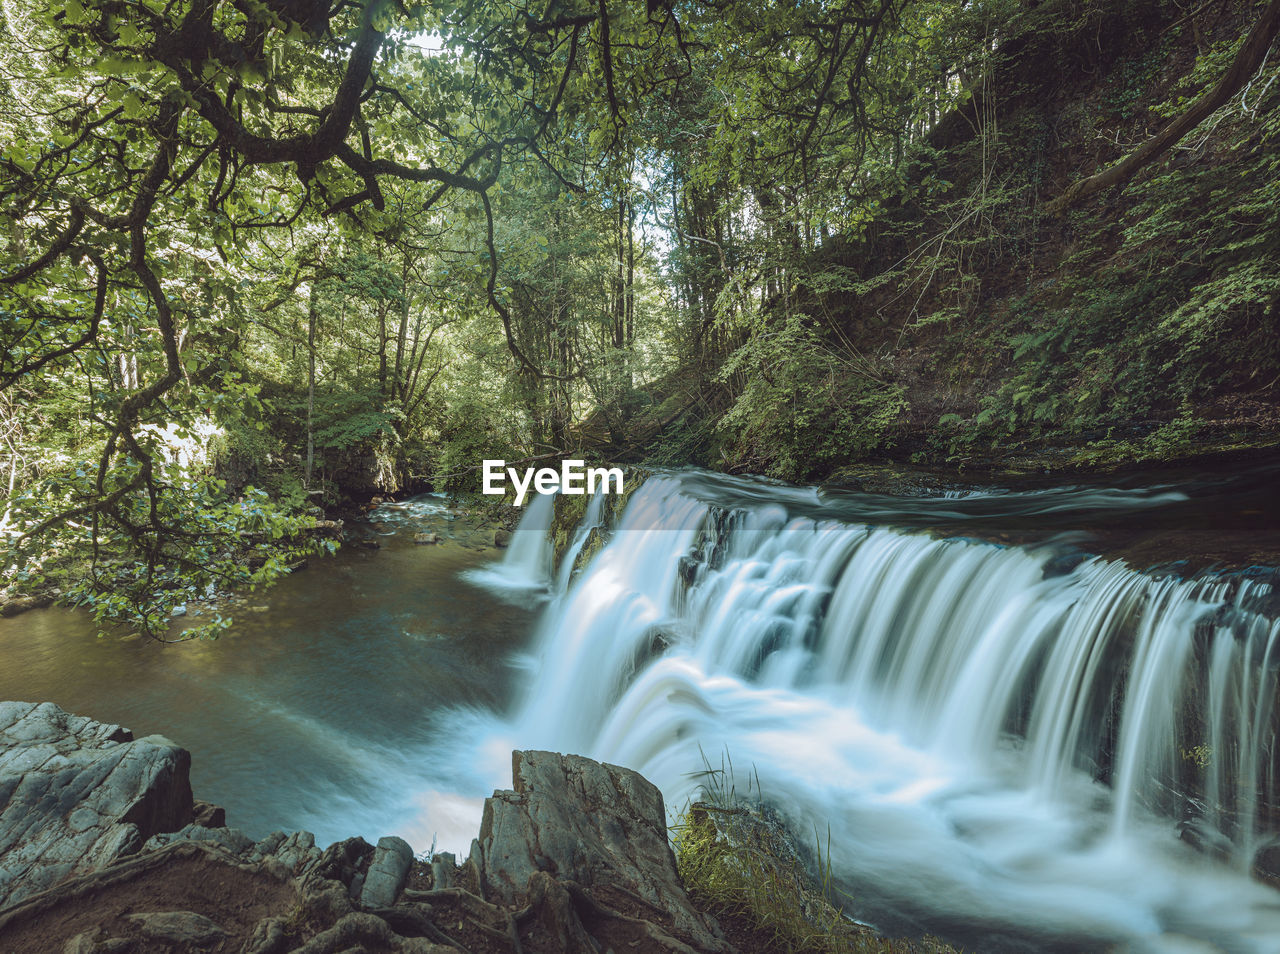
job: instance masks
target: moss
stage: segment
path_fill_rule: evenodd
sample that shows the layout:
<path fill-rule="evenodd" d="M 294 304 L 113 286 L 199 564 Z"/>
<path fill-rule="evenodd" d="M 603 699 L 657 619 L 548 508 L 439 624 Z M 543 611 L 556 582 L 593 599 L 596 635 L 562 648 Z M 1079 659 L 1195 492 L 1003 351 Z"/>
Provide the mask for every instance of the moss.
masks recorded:
<path fill-rule="evenodd" d="M 590 498 L 586 495 L 574 495 L 558 494 L 555 499 L 550 533 L 553 544 L 555 561 L 558 564 L 572 541 L 575 530 L 585 515 Z"/>
<path fill-rule="evenodd" d="M 825 890 L 811 879 L 780 820 L 768 809 L 742 806 L 722 807 L 700 802 L 691 806 L 676 827 L 676 853 L 679 872 L 692 898 L 723 918 L 744 922 L 760 937 L 767 938 L 771 948 L 795 954 L 953 954 L 957 950 L 931 937 L 915 940 L 887 938 L 847 919 L 832 902 L 830 890 Z"/>

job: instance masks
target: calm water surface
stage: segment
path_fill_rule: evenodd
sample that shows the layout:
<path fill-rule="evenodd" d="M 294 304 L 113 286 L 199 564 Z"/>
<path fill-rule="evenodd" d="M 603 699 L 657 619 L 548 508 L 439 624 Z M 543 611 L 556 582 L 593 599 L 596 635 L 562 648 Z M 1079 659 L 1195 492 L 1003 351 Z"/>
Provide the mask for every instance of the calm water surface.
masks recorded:
<path fill-rule="evenodd" d="M 381 550 L 346 547 L 333 559 L 312 561 L 310 568 L 233 608 L 235 626 L 217 639 L 167 645 L 141 638 L 100 637 L 84 614 L 56 608 L 0 620 L 0 699 L 55 702 L 70 711 L 130 727 L 138 736 L 161 733 L 193 752 L 192 781 L 197 797 L 226 806 L 229 824 L 259 838 L 275 828 L 312 830 L 321 844 L 358 833 L 370 839 L 398 831 L 420 852 L 439 836 L 443 847 L 465 848 L 479 823 L 479 802 L 451 793 L 475 790 L 456 754 L 467 740 L 456 738 L 460 711 L 504 711 L 513 691 L 512 659 L 529 636 L 531 612 L 505 603 L 460 578 L 463 572 L 500 557 L 500 551 L 478 545 L 482 534 L 462 532 L 438 546 L 414 546 L 411 534 L 420 528 L 449 532 L 454 526 L 438 498 L 421 498 L 417 503 L 375 510 Z M 436 720 L 450 712 L 448 727 Z"/>

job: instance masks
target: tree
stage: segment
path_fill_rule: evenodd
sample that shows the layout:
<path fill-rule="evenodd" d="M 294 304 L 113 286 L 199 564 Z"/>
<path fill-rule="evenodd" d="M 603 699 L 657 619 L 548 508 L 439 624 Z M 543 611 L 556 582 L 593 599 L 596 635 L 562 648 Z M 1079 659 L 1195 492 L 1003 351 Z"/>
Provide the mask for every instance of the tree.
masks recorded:
<path fill-rule="evenodd" d="M 1127 182 L 1143 168 L 1157 160 L 1188 134 L 1234 97 L 1261 68 L 1280 30 L 1280 0 L 1272 0 L 1244 39 L 1231 64 L 1221 78 L 1182 113 L 1168 123 L 1157 133 L 1118 162 L 1100 172 L 1074 183 L 1059 197 L 1048 205 L 1048 211 L 1058 213 L 1086 198 Z"/>

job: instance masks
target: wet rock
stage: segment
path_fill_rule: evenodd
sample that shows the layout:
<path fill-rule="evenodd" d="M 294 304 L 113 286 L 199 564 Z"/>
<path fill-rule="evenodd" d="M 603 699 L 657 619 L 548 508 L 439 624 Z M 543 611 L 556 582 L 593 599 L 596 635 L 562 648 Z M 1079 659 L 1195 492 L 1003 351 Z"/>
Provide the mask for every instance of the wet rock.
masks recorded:
<path fill-rule="evenodd" d="M 49 595 L 26 597 L 17 597 L 4 601 L 0 606 L 0 617 L 12 617 L 33 609 L 49 607 L 53 601 L 53 597 Z"/>
<path fill-rule="evenodd" d="M 532 877 L 543 873 L 591 894 L 621 892 L 665 914 L 673 934 L 702 950 L 723 950 L 724 943 L 716 930 L 692 906 L 676 872 L 675 860 L 668 843 L 664 803 L 658 788 L 633 771 L 575 756 L 536 751 L 513 752 L 513 791 L 497 791 L 485 804 L 480 833 L 471 859 L 480 870 L 487 894 L 513 905 L 526 897 Z"/>
<path fill-rule="evenodd" d="M 1259 848 L 1254 856 L 1252 868 L 1254 876 L 1280 886 L 1280 838 L 1271 841 Z"/>
<path fill-rule="evenodd" d="M 440 543 L 440 538 L 438 534 L 434 532 L 420 532 L 414 534 L 413 540 L 415 544 L 424 545 L 431 545 Z"/>
<path fill-rule="evenodd" d="M 189 779 L 190 753 L 158 735 L 134 741 L 127 729 L 71 715 L 52 703 L 0 702 L 0 908 L 18 901 L 77 874 L 93 871 L 137 850 L 154 834 L 182 829 L 193 817 L 193 802 Z"/>
<path fill-rule="evenodd" d="M 195 912 L 180 911 L 174 912 L 143 913 L 127 915 L 127 919 L 137 924 L 144 937 L 158 941 L 201 948 L 211 947 L 227 936 L 227 932 L 209 918 Z"/>
<path fill-rule="evenodd" d="M 1203 819 L 1193 818 L 1182 823 L 1179 828 L 1179 836 L 1181 840 L 1207 855 L 1223 860 L 1229 859 L 1235 850 L 1232 841 Z"/>
<path fill-rule="evenodd" d="M 506 548 L 510 543 L 512 536 L 512 532 L 504 528 L 497 528 L 494 532 L 494 546 L 501 548 Z"/>
<path fill-rule="evenodd" d="M 1076 569 L 1086 558 L 1086 554 L 1078 551 L 1071 551 L 1054 556 L 1044 565 L 1043 578 L 1048 579 L 1067 575 Z"/>
<path fill-rule="evenodd" d="M 360 902 L 367 908 L 391 907 L 404 886 L 414 859 L 413 850 L 404 840 L 394 836 L 380 838 L 360 892 Z"/>

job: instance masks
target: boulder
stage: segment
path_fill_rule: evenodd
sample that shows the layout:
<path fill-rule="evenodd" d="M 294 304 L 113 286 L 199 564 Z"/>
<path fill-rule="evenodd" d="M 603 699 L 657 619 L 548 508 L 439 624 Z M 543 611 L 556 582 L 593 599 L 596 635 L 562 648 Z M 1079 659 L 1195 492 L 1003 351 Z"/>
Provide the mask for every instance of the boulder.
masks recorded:
<path fill-rule="evenodd" d="M 455 878 L 455 870 L 457 865 L 455 856 L 451 853 L 441 852 L 432 857 L 430 863 L 432 874 L 432 882 L 434 887 L 439 889 L 453 887 Z"/>
<path fill-rule="evenodd" d="M 12 617 L 33 609 L 49 607 L 53 602 L 53 596 L 45 594 L 27 597 L 16 597 L 0 602 L 0 617 Z"/>
<path fill-rule="evenodd" d="M 0 909 L 72 876 L 98 869 L 139 849 L 151 836 L 180 829 L 193 819 L 193 801 L 189 778 L 190 753 L 159 735 L 135 740 L 127 729 L 68 714 L 53 703 L 0 702 Z"/>
<path fill-rule="evenodd" d="M 512 538 L 512 532 L 504 528 L 497 528 L 494 532 L 494 545 L 499 548 L 504 548 L 508 547 Z"/>
<path fill-rule="evenodd" d="M 484 891 L 509 906 L 527 900 L 532 886 L 547 891 L 547 876 L 597 899 L 631 898 L 664 915 L 665 929 L 699 950 L 718 951 L 726 947 L 716 927 L 693 908 L 677 874 L 675 859 L 668 842 L 665 808 L 660 790 L 634 771 L 576 756 L 537 751 L 513 752 L 513 791 L 498 791 L 485 803 L 479 836 L 469 859 L 480 870 Z"/>
<path fill-rule="evenodd" d="M 360 897 L 361 904 L 368 908 L 378 908 L 391 907 L 404 886 L 414 859 L 413 850 L 404 840 L 394 836 L 380 838 L 362 886 Z"/>

